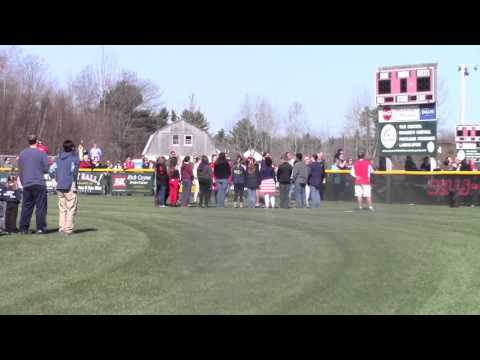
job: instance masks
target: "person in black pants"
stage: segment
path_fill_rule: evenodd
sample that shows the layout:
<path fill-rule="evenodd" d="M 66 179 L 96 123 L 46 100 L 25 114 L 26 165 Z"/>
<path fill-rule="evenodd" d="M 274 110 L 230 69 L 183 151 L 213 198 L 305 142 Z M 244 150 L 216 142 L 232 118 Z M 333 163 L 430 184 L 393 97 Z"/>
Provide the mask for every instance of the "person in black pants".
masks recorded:
<path fill-rule="evenodd" d="M 280 194 L 280 208 L 288 209 L 289 205 L 289 199 L 290 187 L 292 171 L 293 167 L 289 164 L 287 155 L 282 156 L 283 163 L 278 167 L 277 174 L 277 178 L 279 182 Z"/>
<path fill-rule="evenodd" d="M 36 218 L 37 234 L 45 234 L 47 226 L 46 224 L 47 206 L 47 189 L 44 174 L 48 172 L 48 158 L 46 153 L 42 152 L 37 149 L 37 139 L 36 135 L 29 135 L 28 139 L 29 147 L 20 153 L 18 162 L 20 179 L 23 189 L 23 197 L 20 224 L 20 232 L 23 234 L 28 234 L 32 215 L 35 207 L 36 209 Z"/>
<path fill-rule="evenodd" d="M 197 175 L 199 183 L 200 188 L 199 199 L 199 206 L 203 208 L 204 207 L 208 208 L 209 200 L 211 195 L 212 179 L 212 170 L 209 163 L 207 156 L 203 155 L 201 158 L 201 162 L 197 170 Z"/>

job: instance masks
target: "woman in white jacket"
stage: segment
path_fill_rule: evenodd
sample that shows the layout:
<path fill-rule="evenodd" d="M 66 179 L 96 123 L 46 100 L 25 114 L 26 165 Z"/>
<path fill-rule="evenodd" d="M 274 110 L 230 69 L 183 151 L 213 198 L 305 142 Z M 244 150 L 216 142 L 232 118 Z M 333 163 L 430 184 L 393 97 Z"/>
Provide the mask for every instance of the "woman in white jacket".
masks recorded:
<path fill-rule="evenodd" d="M 197 174 L 198 166 L 199 166 L 201 161 L 200 157 L 196 156 L 198 157 L 195 157 L 195 162 L 193 168 L 193 173 L 194 177 L 193 184 L 195 190 L 194 191 L 193 202 L 196 203 L 197 203 L 198 196 L 199 192 L 199 183 Z"/>

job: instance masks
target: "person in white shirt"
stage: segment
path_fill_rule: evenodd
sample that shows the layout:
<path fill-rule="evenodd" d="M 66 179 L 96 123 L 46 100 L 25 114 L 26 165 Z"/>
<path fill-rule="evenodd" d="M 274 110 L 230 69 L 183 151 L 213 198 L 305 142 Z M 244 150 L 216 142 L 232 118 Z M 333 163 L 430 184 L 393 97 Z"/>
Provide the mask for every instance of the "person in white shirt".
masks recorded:
<path fill-rule="evenodd" d="M 102 154 L 102 150 L 98 147 L 96 143 L 94 143 L 92 148 L 91 148 L 89 153 L 90 157 L 90 159 L 95 160 L 101 161 Z"/>

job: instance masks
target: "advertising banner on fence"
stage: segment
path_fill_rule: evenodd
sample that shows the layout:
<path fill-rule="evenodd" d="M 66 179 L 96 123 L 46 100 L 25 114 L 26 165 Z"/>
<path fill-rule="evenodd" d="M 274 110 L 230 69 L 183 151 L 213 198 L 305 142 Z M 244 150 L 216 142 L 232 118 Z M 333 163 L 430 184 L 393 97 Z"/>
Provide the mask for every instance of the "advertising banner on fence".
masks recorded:
<path fill-rule="evenodd" d="M 155 174 L 153 173 L 132 173 L 112 174 L 111 180 L 112 182 L 112 193 L 136 193 L 151 194 L 153 190 L 154 184 L 154 178 Z"/>
<path fill-rule="evenodd" d="M 423 121 L 421 122 L 413 122 L 395 123 L 391 124 L 387 123 L 383 123 L 379 124 L 379 131 L 381 150 L 381 154 L 386 155 L 406 155 L 414 153 L 421 154 L 433 155 L 437 148 L 436 144 L 437 140 L 437 121 Z"/>
<path fill-rule="evenodd" d="M 98 172 L 79 172 L 78 178 L 77 187 L 79 193 L 92 194 L 103 194 L 105 186 L 106 178 L 104 173 Z"/>

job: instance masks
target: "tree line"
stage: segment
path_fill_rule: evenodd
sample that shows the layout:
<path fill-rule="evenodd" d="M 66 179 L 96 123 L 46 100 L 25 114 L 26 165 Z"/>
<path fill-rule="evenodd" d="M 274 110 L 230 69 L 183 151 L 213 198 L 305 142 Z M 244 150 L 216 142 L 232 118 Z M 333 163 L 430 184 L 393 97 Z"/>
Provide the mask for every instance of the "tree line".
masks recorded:
<path fill-rule="evenodd" d="M 70 138 L 76 143 L 83 139 L 88 147 L 94 141 L 100 145 L 106 157 L 115 160 L 121 160 L 128 156 L 140 155 L 150 135 L 158 129 L 170 123 L 183 119 L 207 132 L 211 131 L 208 120 L 197 104 L 194 95 L 190 97 L 188 106 L 179 114 L 162 106 L 162 92 L 153 82 L 141 78 L 133 71 L 117 69 L 113 59 L 103 54 L 99 64 L 88 66 L 67 81 L 66 86 L 59 86 L 49 74 L 47 65 L 39 58 L 24 53 L 17 46 L 0 50 L 0 118 L 1 122 L 0 139 L 0 154 L 16 154 L 25 147 L 25 140 L 28 134 L 35 133 L 50 146 L 51 153 L 55 153 L 63 139 Z M 343 148 L 349 157 L 354 158 L 360 149 L 365 150 L 369 159 L 378 157 L 377 127 L 378 117 L 377 109 L 366 105 L 368 101 L 354 102 L 346 117 L 341 135 L 330 135 L 328 119 L 316 120 L 315 131 L 310 125 L 303 105 L 297 101 L 292 102 L 285 115 L 279 114 L 267 99 L 260 97 L 252 99 L 247 94 L 236 118 L 214 134 L 210 133 L 218 149 L 240 154 L 250 149 L 270 152 L 275 158 L 286 151 L 308 153 L 324 152 L 328 161 L 332 161 L 336 149 Z"/>
<path fill-rule="evenodd" d="M 156 85 L 150 81 L 139 78 L 135 72 L 126 70 L 117 71 L 112 60 L 104 56 L 97 66 L 89 65 L 68 81 L 66 86 L 60 86 L 51 78 L 46 65 L 42 60 L 34 56 L 24 54 L 18 46 L 0 50 L 0 118 L 1 122 L 0 141 L 0 154 L 18 154 L 25 146 L 25 140 L 28 134 L 34 133 L 48 145 L 51 153 L 56 153 L 62 141 L 68 137 L 78 144 L 83 139 L 88 147 L 94 141 L 101 146 L 106 157 L 119 160 L 129 156 L 139 156 L 150 134 L 168 123 L 183 119 L 207 131 L 209 124 L 204 115 L 195 104 L 193 95 L 190 100 L 190 106 L 180 114 L 161 106 L 161 93 Z"/>

